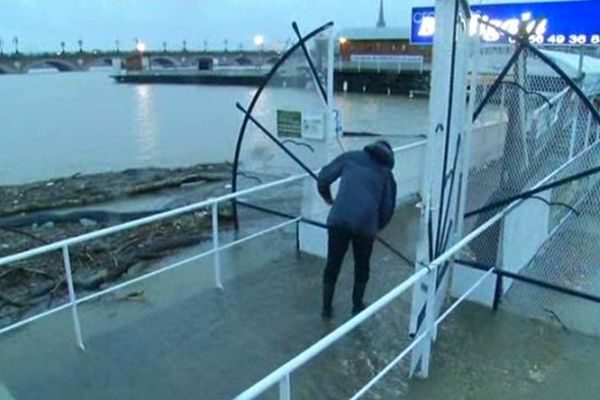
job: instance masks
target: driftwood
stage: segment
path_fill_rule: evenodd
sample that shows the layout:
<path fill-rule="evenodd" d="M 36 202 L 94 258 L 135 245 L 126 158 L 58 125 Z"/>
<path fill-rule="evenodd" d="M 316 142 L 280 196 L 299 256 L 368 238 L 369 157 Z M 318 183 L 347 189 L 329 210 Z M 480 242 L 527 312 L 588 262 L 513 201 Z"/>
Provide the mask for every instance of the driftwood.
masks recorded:
<path fill-rule="evenodd" d="M 157 210 L 123 213 L 98 209 L 94 210 L 52 211 L 59 208 L 77 206 L 139 194 L 145 194 L 183 185 L 229 180 L 229 165 L 199 166 L 172 170 L 164 169 L 130 170 L 118 173 L 73 176 L 69 178 L 19 186 L 0 186 L 0 256 L 16 253 L 65 238 L 75 236 L 167 210 Z M 79 292 L 98 290 L 128 274 L 135 275 L 152 266 L 154 261 L 186 247 L 197 245 L 210 237 L 210 208 L 138 227 L 79 245 L 70 247 L 74 285 Z M 51 306 L 55 299 L 61 299 L 67 296 L 63 261 L 59 251 L 35 257 L 7 266 L 0 267 L 0 325 L 19 319 L 32 311 Z M 219 216 L 224 227 L 231 219 L 231 204 L 222 204 L 219 208 Z M 177 199 L 180 204 L 185 199 Z M 207 188 L 213 190 L 214 185 Z"/>
<path fill-rule="evenodd" d="M 231 169 L 229 164 L 209 164 L 176 169 L 160 168 L 132 169 L 114 173 L 104 173 L 88 175 L 77 174 L 69 178 L 63 178 L 33 183 L 24 185 L 0 186 L 0 217 L 53 209 L 78 207 L 117 199 L 140 194 L 145 194 L 193 183 L 229 180 L 231 176 Z"/>

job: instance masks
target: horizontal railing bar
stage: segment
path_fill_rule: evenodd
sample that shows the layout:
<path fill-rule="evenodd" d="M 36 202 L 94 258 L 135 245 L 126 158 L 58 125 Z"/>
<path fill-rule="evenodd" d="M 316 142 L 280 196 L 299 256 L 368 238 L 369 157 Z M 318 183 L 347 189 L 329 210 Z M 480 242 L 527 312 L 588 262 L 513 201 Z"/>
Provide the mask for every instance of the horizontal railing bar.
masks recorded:
<path fill-rule="evenodd" d="M 124 288 L 128 286 L 179 267 L 190 262 L 209 256 L 215 253 L 215 252 L 225 250 L 265 234 L 275 231 L 284 227 L 295 223 L 298 219 L 290 221 L 287 221 L 272 227 L 227 244 L 222 246 L 217 249 L 212 249 L 198 255 L 193 256 L 144 275 L 135 278 L 117 285 L 111 287 L 104 290 L 87 296 L 77 300 L 77 304 L 92 300 L 110 293 Z"/>
<path fill-rule="evenodd" d="M 175 216 L 211 206 L 213 204 L 231 200 L 237 197 L 250 194 L 305 178 L 305 174 L 291 176 L 287 178 L 222 196 L 217 198 L 212 198 L 180 208 L 160 213 L 133 221 L 94 231 L 89 233 L 59 241 L 14 255 L 0 258 L 0 266 L 18 261 L 48 252 L 60 249 L 65 246 L 70 246 L 95 239 L 115 233 L 130 229 Z"/>
<path fill-rule="evenodd" d="M 132 221 L 101 229 L 92 232 L 62 240 L 12 255 L 0 258 L 0 266 L 6 265 L 12 263 L 60 249 L 65 246 L 69 246 L 96 239 L 115 233 L 134 228 L 151 223 L 208 207 L 214 204 L 236 199 L 238 197 L 249 195 L 261 191 L 300 180 L 310 176 L 306 173 L 289 176 L 286 178 L 264 184 L 225 195 L 216 198 L 212 198 L 199 202 Z M 427 141 L 421 141 L 397 147 L 392 150 L 395 152 L 405 151 L 416 147 L 424 145 Z"/>
<path fill-rule="evenodd" d="M 523 202 L 529 198 L 520 198 L 508 205 L 483 224 L 464 237 L 458 242 L 435 259 L 430 263 L 439 266 L 453 257 L 455 253 L 493 225 Z M 592 145 L 567 162 L 562 165 L 532 187 L 532 190 L 544 185 L 569 166 L 573 164 L 577 160 L 598 145 Z"/>
<path fill-rule="evenodd" d="M 258 396 L 281 380 L 285 376 L 290 374 L 320 353 L 381 309 L 402 294 L 428 274 L 428 270 L 423 268 L 396 287 L 380 298 L 360 313 L 311 346 L 283 365 L 271 373 L 235 398 L 237 400 L 244 400 L 253 399 Z"/>
<path fill-rule="evenodd" d="M 70 302 L 60 306 L 33 316 L 8 326 L 0 329 L 0 335 L 6 333 L 24 326 L 28 324 L 43 318 L 64 310 L 69 308 L 72 306 Z"/>
<path fill-rule="evenodd" d="M 534 278 L 513 272 L 508 271 L 494 267 L 494 273 L 498 275 L 544 288 L 557 291 L 569 295 L 593 302 L 600 303 L 600 296 L 598 296 L 581 291 Z M 456 263 L 463 266 L 483 271 L 490 267 L 483 264 L 465 260 L 455 260 Z"/>
<path fill-rule="evenodd" d="M 423 340 L 428 336 L 432 328 L 428 328 L 410 343 L 410 345 L 406 348 L 393 360 L 351 398 L 350 400 L 356 400 L 366 393 L 368 390 L 378 382 L 419 344 Z M 436 327 L 459 305 L 495 270 L 492 268 L 475 282 L 461 297 L 454 302 L 450 308 L 435 321 L 434 326 Z"/>
<path fill-rule="evenodd" d="M 117 291 L 134 284 L 179 267 L 188 263 L 215 253 L 215 252 L 224 250 L 240 244 L 260 236 L 277 230 L 289 225 L 296 223 L 298 219 L 287 221 L 272 227 L 227 244 L 217 249 L 212 249 L 206 252 L 185 259 L 127 281 L 81 298 L 77 299 L 75 303 L 78 305 L 98 298 L 110 293 Z M 54 309 L 41 313 L 19 322 L 6 327 L 0 330 L 0 335 L 18 328 L 63 310 L 72 305 L 69 303 Z"/>

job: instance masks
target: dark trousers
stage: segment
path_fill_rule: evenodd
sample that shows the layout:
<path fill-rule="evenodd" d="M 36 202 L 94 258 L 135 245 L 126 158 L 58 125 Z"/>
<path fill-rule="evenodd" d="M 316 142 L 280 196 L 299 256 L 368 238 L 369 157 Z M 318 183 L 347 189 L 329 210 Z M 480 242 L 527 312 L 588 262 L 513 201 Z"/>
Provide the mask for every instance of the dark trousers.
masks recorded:
<path fill-rule="evenodd" d="M 369 237 L 355 235 L 351 232 L 345 229 L 337 228 L 329 228 L 328 233 L 328 251 L 327 262 L 323 277 L 323 309 L 331 309 L 332 302 L 336 284 L 342 264 L 350 243 L 352 242 L 355 265 L 354 272 L 354 285 L 352 297 L 354 307 L 357 308 L 363 306 L 363 298 L 367 283 L 369 279 L 370 267 L 370 259 L 372 252 L 374 239 Z"/>

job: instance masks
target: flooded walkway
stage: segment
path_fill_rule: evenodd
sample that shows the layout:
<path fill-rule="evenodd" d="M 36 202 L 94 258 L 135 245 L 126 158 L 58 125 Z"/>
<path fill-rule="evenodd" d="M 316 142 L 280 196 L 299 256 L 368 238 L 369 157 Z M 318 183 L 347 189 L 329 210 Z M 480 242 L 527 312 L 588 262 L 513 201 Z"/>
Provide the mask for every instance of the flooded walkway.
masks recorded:
<path fill-rule="evenodd" d="M 295 248 L 295 230 L 290 227 L 226 251 L 222 257 L 226 269 L 225 292 L 212 288 L 212 258 L 203 259 L 80 307 L 86 351 L 82 352 L 75 347 L 69 312 L 64 312 L 0 337 L 0 378 L 15 399 L 230 399 L 351 317 L 352 258 L 348 256 L 336 291 L 335 316 L 331 323 L 324 323 L 320 317 L 322 260 L 306 255 L 297 256 Z M 395 369 L 365 397 L 375 399 L 498 399 L 565 398 L 596 399 L 600 389 L 597 373 L 599 366 L 600 340 L 567 332 L 504 312 L 494 313 L 490 309 L 466 304 L 440 328 L 430 379 L 426 381 L 408 380 L 405 365 Z M 302 368 L 292 378 L 294 399 L 340 399 L 349 397 L 408 344 L 407 330 L 411 296 L 407 294 Z M 372 301 L 397 285 L 412 273 L 412 267 L 404 264 L 381 247 L 376 247 L 367 299 Z M 406 251 L 414 241 L 417 213 L 413 206 L 398 211 L 393 226 L 382 235 Z M 276 398 L 274 389 L 264 398 Z"/>

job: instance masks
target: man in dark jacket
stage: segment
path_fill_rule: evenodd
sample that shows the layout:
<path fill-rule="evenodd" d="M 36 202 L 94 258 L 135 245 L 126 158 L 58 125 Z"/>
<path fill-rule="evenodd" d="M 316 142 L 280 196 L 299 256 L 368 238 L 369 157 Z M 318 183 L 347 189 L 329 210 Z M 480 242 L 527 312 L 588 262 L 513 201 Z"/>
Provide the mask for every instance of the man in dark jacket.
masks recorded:
<path fill-rule="evenodd" d="M 323 278 L 323 303 L 322 316 L 329 319 L 332 315 L 332 303 L 336 283 L 342 263 L 351 241 L 352 243 L 355 263 L 352 313 L 355 315 L 364 309 L 363 297 L 369 277 L 370 259 L 374 242 L 377 232 L 385 227 L 391 219 L 395 208 L 396 194 L 396 184 L 392 172 L 394 164 L 394 154 L 390 145 L 385 141 L 378 141 L 367 146 L 361 151 L 353 151 L 342 154 L 322 169 L 318 177 L 318 191 L 325 201 L 332 206 L 327 220 L 328 230 L 328 256 Z M 336 198 L 332 198 L 330 187 L 339 177 L 341 179 Z"/>

